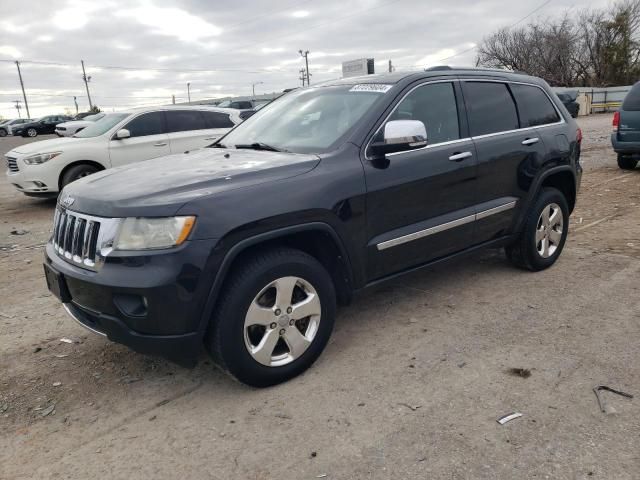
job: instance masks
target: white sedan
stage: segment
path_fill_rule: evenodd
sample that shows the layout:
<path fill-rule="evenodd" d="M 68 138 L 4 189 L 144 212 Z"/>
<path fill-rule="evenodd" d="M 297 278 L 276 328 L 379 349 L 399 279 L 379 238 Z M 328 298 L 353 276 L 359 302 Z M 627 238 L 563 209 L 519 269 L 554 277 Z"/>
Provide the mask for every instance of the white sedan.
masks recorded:
<path fill-rule="evenodd" d="M 19 191 L 29 196 L 41 197 L 55 196 L 66 185 L 80 178 L 105 169 L 205 147 L 212 144 L 236 125 L 242 122 L 238 110 L 203 106 L 165 106 L 161 107 L 147 107 L 127 112 L 108 113 L 101 119 L 77 133 L 73 137 L 47 140 L 21 145 L 6 154 L 8 181 Z"/>
<path fill-rule="evenodd" d="M 83 129 L 91 125 L 95 122 L 103 118 L 107 114 L 103 113 L 96 113 L 98 114 L 90 115 L 85 117 L 81 120 L 70 121 L 62 123 L 56 125 L 55 133 L 61 137 L 68 137 L 72 136 Z"/>

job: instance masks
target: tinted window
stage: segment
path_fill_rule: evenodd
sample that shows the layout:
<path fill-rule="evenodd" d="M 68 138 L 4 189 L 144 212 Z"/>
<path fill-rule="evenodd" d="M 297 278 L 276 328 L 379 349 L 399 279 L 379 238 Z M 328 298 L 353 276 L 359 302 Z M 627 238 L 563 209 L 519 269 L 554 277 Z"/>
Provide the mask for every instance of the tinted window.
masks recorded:
<path fill-rule="evenodd" d="M 634 85 L 625 98 L 622 105 L 622 110 L 631 111 L 640 111 L 640 81 Z"/>
<path fill-rule="evenodd" d="M 141 115 L 137 117 L 123 127 L 124 128 L 129 130 L 132 137 L 139 137 L 160 134 L 164 133 L 164 127 L 163 112 L 149 112 Z"/>
<path fill-rule="evenodd" d="M 237 102 L 232 102 L 230 106 L 231 108 L 240 109 L 253 109 L 253 104 L 252 106 L 251 102 L 245 101 L 235 101 Z"/>
<path fill-rule="evenodd" d="M 230 119 L 229 115 L 224 113 L 216 112 L 202 112 L 205 120 L 206 128 L 230 128 L 234 126 L 234 123 Z"/>
<path fill-rule="evenodd" d="M 510 86 L 518 107 L 520 118 L 520 123 L 522 128 L 550 124 L 561 120 L 554 106 L 549 98 L 542 89 L 532 86 L 516 84 L 511 84 Z"/>
<path fill-rule="evenodd" d="M 433 144 L 460 139 L 458 115 L 453 84 L 449 83 L 434 83 L 419 87 L 409 94 L 399 104 L 388 120 L 420 120 L 426 127 L 428 143 Z"/>
<path fill-rule="evenodd" d="M 187 110 L 183 111 L 167 111 L 166 113 L 168 133 L 175 132 L 198 130 L 206 128 L 201 112 L 197 111 L 190 111 Z"/>
<path fill-rule="evenodd" d="M 475 136 L 519 129 L 518 117 L 515 105 L 506 85 L 502 83 L 464 82 L 465 102 L 467 106 L 471 135 Z"/>

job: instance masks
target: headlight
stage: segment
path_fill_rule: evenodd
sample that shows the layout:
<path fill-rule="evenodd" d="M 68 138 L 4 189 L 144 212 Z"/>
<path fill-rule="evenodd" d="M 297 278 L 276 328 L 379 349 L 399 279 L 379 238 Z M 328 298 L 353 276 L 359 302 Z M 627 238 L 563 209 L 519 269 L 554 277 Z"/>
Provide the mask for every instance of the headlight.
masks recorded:
<path fill-rule="evenodd" d="M 190 233 L 195 223 L 195 216 L 178 216 L 180 217 L 156 218 L 126 218 L 121 225 L 118 235 L 114 244 L 114 249 L 121 250 L 140 250 L 170 248 L 182 244 L 186 239 Z"/>
<path fill-rule="evenodd" d="M 51 153 L 46 153 L 33 155 L 23 158 L 24 163 L 29 165 L 40 164 L 44 163 L 54 158 L 63 152 L 49 152 Z"/>

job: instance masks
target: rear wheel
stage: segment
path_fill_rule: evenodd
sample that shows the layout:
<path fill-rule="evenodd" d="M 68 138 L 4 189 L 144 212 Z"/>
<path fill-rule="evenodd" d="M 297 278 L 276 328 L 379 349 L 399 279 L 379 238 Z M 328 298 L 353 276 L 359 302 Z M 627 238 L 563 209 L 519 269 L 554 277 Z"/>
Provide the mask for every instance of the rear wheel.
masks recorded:
<path fill-rule="evenodd" d="M 619 168 L 623 169 L 624 170 L 631 170 L 635 169 L 636 165 L 637 165 L 638 161 L 629 156 L 623 156 L 622 154 L 618 154 L 617 161 Z"/>
<path fill-rule="evenodd" d="M 541 191 L 530 211 L 525 222 L 522 232 L 515 243 L 506 248 L 507 256 L 516 266 L 533 271 L 543 270 L 553 265 L 560 255 L 564 246 L 568 230 L 569 218 L 568 204 L 563 194 L 555 188 L 545 187 Z"/>
<path fill-rule="evenodd" d="M 0 137 L 4 137 L 7 136 L 7 131 L 4 129 L 0 129 Z"/>
<path fill-rule="evenodd" d="M 70 183 L 79 179 L 87 176 L 97 172 L 99 169 L 93 165 L 85 164 L 80 164 L 82 165 L 77 165 L 70 168 L 65 172 L 62 178 L 60 187 L 61 189 Z"/>
<path fill-rule="evenodd" d="M 287 248 L 276 248 L 253 256 L 247 259 L 230 274 L 213 314 L 205 345 L 216 362 L 236 379 L 251 386 L 262 387 L 278 384 L 296 376 L 309 368 L 322 352 L 327 343 L 333 328 L 336 306 L 336 295 L 330 275 L 315 258 L 301 251 Z"/>
<path fill-rule="evenodd" d="M 27 129 L 27 136 L 30 137 L 36 137 L 38 133 L 36 129 L 34 128 L 31 128 Z"/>

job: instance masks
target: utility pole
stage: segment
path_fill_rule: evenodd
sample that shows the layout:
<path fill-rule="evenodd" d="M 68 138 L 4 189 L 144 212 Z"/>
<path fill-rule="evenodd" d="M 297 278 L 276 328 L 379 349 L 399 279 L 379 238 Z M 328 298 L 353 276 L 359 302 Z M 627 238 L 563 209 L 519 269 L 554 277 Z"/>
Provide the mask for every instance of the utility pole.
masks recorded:
<path fill-rule="evenodd" d="M 265 83 L 263 82 L 257 82 L 252 84 L 252 95 L 255 99 L 255 86 L 261 84 Z"/>
<path fill-rule="evenodd" d="M 299 79 L 302 81 L 302 85 L 303 87 L 305 86 L 306 72 L 304 68 L 300 70 L 299 71 L 300 75 Z"/>
<path fill-rule="evenodd" d="M 308 54 L 311 53 L 307 50 L 303 52 L 302 50 L 299 50 L 299 54 L 305 59 L 306 70 L 306 74 L 307 86 L 311 85 L 310 84 L 310 76 L 308 60 Z"/>
<path fill-rule="evenodd" d="M 21 117 L 22 119 L 20 110 L 21 110 L 20 102 L 19 100 L 15 100 L 15 106 L 18 112 L 18 115 L 21 120 Z"/>
<path fill-rule="evenodd" d="M 175 105 L 175 95 L 172 95 L 172 104 Z"/>
<path fill-rule="evenodd" d="M 88 82 L 89 83 L 91 79 L 91 76 L 87 77 L 83 60 L 81 60 L 83 75 L 82 77 L 85 84 L 90 110 L 92 110 L 93 106 L 89 90 Z"/>
<path fill-rule="evenodd" d="M 394 71 L 394 67 L 392 65 L 392 60 L 389 60 L 388 63 L 388 72 L 390 73 Z"/>
<path fill-rule="evenodd" d="M 19 61 L 15 61 L 17 68 L 21 85 L 22 92 L 26 110 L 27 114 L 27 118 L 31 118 L 30 115 L 27 99 L 24 87 L 23 80 L 21 74 L 20 65 Z"/>
<path fill-rule="evenodd" d="M 75 106 L 76 114 L 78 114 L 78 108 L 77 97 L 75 96 L 73 96 L 73 98 Z"/>
<path fill-rule="evenodd" d="M 190 82 L 187 82 L 188 99 L 189 104 L 191 102 L 190 95 Z"/>

